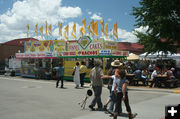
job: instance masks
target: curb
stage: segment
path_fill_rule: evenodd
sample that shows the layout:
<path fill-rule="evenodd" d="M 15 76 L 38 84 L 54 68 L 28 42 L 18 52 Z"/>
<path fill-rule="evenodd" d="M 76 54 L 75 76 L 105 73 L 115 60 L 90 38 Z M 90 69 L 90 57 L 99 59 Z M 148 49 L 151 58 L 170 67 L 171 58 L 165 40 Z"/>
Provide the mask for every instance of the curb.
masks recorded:
<path fill-rule="evenodd" d="M 180 90 L 173 90 L 173 93 L 180 93 Z"/>
<path fill-rule="evenodd" d="M 135 88 L 128 88 L 128 90 L 137 91 L 147 91 L 156 92 L 160 92 L 173 93 L 180 93 L 180 90 L 163 90 L 153 89 L 149 89 Z"/>

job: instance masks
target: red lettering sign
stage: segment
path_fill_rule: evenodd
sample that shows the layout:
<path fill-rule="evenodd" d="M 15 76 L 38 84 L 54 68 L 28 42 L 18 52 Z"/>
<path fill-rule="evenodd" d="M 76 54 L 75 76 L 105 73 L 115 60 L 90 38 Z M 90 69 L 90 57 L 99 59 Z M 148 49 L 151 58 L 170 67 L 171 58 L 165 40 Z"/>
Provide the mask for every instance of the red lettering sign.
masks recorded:
<path fill-rule="evenodd" d="M 79 53 L 78 51 L 78 55 L 83 56 L 87 56 L 98 55 L 98 51 L 80 51 Z"/>

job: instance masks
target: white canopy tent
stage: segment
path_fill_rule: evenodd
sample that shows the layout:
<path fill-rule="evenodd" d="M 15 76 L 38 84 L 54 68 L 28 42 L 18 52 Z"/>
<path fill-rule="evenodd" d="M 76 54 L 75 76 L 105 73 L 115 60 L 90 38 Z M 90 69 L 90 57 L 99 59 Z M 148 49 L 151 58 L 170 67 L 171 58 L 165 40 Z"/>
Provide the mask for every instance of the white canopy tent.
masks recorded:
<path fill-rule="evenodd" d="M 180 54 L 171 54 L 169 51 L 166 55 L 164 52 L 160 51 L 161 52 L 151 53 L 147 55 L 147 52 L 144 53 L 139 55 L 139 59 L 162 59 L 160 58 L 165 59 L 169 59 L 180 58 Z"/>
<path fill-rule="evenodd" d="M 157 53 L 159 52 L 153 53 L 155 54 L 151 53 L 147 55 L 147 52 L 143 53 L 144 54 L 139 55 L 139 59 L 142 60 L 146 59 L 147 60 L 156 60 L 163 59 L 161 60 L 171 59 L 175 60 L 177 68 L 178 67 L 180 67 L 180 54 L 172 54 L 169 52 L 166 54 L 165 54 L 161 51 L 162 52 Z"/>
<path fill-rule="evenodd" d="M 138 60 L 139 58 L 139 56 L 135 54 L 132 53 L 131 52 L 127 58 L 127 60 Z"/>

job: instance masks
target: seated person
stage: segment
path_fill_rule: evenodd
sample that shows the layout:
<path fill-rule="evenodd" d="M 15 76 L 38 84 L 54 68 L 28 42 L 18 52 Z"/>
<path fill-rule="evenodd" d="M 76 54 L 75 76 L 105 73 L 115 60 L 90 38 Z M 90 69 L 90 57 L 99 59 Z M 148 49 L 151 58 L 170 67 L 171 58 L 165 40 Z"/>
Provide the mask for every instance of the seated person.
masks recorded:
<path fill-rule="evenodd" d="M 152 81 L 150 87 L 152 87 L 155 82 L 155 87 L 157 85 L 157 81 L 156 78 L 155 78 L 160 71 L 160 70 L 157 66 L 153 72 L 152 71 L 151 78 Z"/>
<path fill-rule="evenodd" d="M 176 79 L 173 73 L 174 70 L 175 72 L 175 68 L 171 68 L 171 69 L 167 71 L 167 74 L 168 80 L 175 80 Z"/>
<path fill-rule="evenodd" d="M 142 71 L 140 69 L 136 69 L 138 70 L 135 70 L 134 75 L 135 73 L 135 78 L 142 81 L 144 86 L 145 86 L 145 80 L 146 79 L 142 78 Z M 138 83 L 138 82 L 137 81 L 137 83 Z"/>
<path fill-rule="evenodd" d="M 142 72 L 141 78 L 142 78 L 143 85 L 148 85 L 148 73 L 147 69 L 143 69 Z"/>
<path fill-rule="evenodd" d="M 133 72 L 132 68 L 129 66 L 128 66 L 126 71 L 127 71 L 128 74 L 132 74 Z"/>
<path fill-rule="evenodd" d="M 141 75 L 142 73 L 140 69 L 138 69 L 134 71 L 135 77 L 135 78 L 140 79 L 141 79 Z"/>

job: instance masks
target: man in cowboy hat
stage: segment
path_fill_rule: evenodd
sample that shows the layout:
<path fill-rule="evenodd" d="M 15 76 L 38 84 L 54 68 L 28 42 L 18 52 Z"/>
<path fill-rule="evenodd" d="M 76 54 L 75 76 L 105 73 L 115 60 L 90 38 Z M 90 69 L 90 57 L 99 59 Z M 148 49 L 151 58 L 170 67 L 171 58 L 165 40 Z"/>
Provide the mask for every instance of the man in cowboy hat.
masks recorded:
<path fill-rule="evenodd" d="M 111 66 L 115 67 L 119 67 L 123 65 L 122 64 L 119 60 L 113 60 L 115 61 L 111 63 Z"/>

